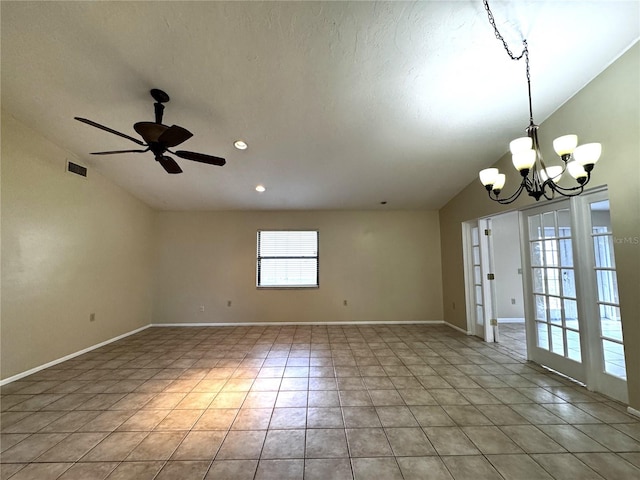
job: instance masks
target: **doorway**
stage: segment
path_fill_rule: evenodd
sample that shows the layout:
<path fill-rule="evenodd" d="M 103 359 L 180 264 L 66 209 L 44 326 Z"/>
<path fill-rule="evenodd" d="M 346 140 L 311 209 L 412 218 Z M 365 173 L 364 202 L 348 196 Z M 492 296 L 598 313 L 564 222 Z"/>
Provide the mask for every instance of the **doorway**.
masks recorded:
<path fill-rule="evenodd" d="M 522 358 L 526 358 L 526 344 L 520 244 L 519 215 L 517 210 L 490 217 L 477 219 L 463 224 L 463 238 L 465 242 L 465 276 L 467 280 L 467 302 L 468 322 L 467 331 L 489 342 L 498 342 L 511 353 Z"/>
<path fill-rule="evenodd" d="M 488 341 L 498 341 L 511 352 L 557 371 L 586 384 L 588 388 L 624 402 L 628 399 L 622 333 L 609 206 L 606 189 L 600 189 L 577 197 L 549 202 L 522 210 L 480 219 L 463 224 L 467 299 L 468 331 Z M 520 266 L 507 259 L 508 244 L 518 244 Z M 502 229 L 501 224 L 508 225 L 509 215 L 511 220 L 518 218 L 517 226 Z M 511 313 L 507 306 L 519 304 L 522 313 Z M 514 286 L 523 293 L 521 299 L 513 294 Z M 516 242 L 509 235 L 520 236 Z M 516 270 L 518 276 L 509 278 Z"/>

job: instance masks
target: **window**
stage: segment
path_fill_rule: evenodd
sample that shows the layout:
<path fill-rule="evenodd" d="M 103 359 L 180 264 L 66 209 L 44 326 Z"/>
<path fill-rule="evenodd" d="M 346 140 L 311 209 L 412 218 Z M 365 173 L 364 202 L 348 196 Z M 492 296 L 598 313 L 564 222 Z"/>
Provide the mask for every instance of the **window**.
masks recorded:
<path fill-rule="evenodd" d="M 272 231 L 260 230 L 257 234 L 257 287 L 318 287 L 318 231 Z"/>

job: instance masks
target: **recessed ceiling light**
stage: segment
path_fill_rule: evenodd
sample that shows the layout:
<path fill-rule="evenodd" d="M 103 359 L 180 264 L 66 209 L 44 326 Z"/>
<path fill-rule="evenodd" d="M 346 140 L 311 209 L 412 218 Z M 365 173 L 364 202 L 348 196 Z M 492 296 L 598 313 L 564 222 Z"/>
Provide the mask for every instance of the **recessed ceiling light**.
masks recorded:
<path fill-rule="evenodd" d="M 255 189 L 256 191 L 261 193 L 266 191 L 266 188 L 262 185 L 257 185 Z"/>
<path fill-rule="evenodd" d="M 241 140 L 238 140 L 234 142 L 235 149 L 236 148 L 240 150 L 244 150 L 248 148 L 248 147 L 247 143 Z"/>

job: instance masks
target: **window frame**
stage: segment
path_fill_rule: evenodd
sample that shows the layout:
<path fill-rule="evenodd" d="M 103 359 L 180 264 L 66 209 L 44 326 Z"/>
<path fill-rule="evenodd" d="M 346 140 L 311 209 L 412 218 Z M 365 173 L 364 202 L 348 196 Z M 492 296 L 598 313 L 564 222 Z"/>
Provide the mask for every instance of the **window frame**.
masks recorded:
<path fill-rule="evenodd" d="M 289 289 L 293 290 L 304 289 L 317 289 L 320 287 L 319 258 L 320 242 L 318 229 L 258 229 L 256 237 L 256 289 L 271 289 L 284 290 Z M 315 276 L 316 283 L 312 285 L 261 285 L 261 259 L 315 259 L 316 263 Z M 260 246 L 261 236 L 263 232 L 314 232 L 316 236 L 316 256 L 260 256 Z"/>

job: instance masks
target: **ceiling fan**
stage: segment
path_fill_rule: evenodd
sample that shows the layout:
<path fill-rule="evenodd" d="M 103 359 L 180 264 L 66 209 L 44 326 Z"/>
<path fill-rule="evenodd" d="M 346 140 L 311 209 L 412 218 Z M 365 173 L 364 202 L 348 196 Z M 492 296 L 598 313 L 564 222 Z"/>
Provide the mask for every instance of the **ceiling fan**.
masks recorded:
<path fill-rule="evenodd" d="M 91 155 L 106 155 L 128 153 L 142 153 L 150 151 L 154 154 L 155 158 L 169 174 L 175 174 L 182 173 L 182 169 L 173 158 L 164 154 L 169 153 L 181 158 L 207 164 L 219 166 L 225 165 L 226 159 L 195 152 L 180 150 L 172 151 L 168 149 L 179 145 L 194 135 L 184 128 L 177 125 L 167 126 L 162 123 L 164 107 L 163 103 L 169 102 L 170 98 L 164 91 L 157 89 L 152 89 L 150 93 L 154 100 L 155 122 L 139 122 L 134 124 L 133 128 L 142 138 L 144 142 L 138 139 L 117 131 L 88 119 L 74 116 L 76 120 L 127 139 L 145 148 L 146 149 L 118 150 L 114 151 L 92 152 Z"/>

